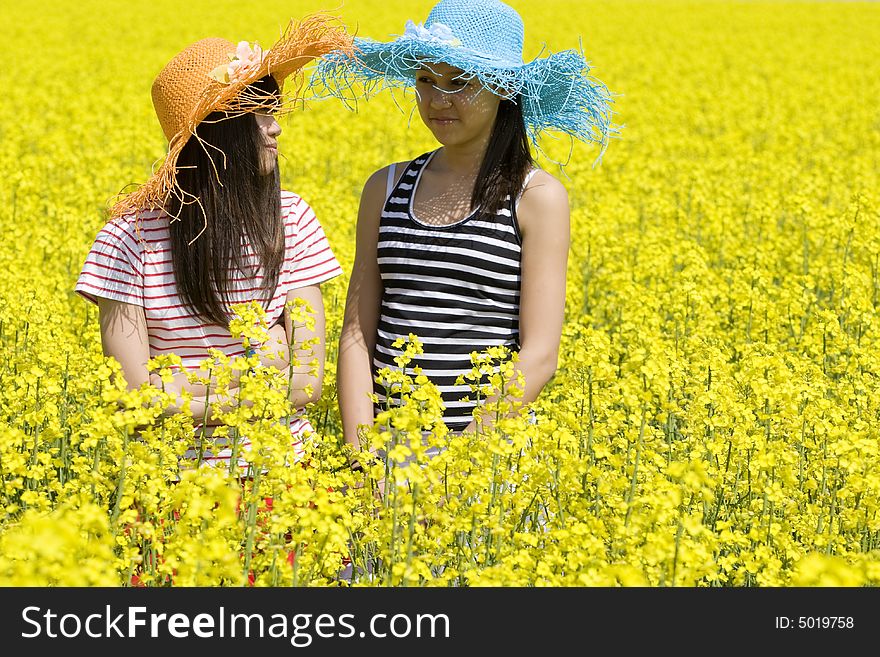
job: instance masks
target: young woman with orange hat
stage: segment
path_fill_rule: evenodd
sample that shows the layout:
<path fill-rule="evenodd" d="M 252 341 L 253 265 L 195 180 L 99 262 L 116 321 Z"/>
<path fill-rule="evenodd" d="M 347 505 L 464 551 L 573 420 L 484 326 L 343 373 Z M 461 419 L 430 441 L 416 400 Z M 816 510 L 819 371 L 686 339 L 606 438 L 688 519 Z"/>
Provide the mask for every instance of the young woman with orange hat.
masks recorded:
<path fill-rule="evenodd" d="M 318 92 L 349 98 L 353 88 L 365 88 L 367 93 L 389 87 L 414 88 L 419 115 L 441 146 L 437 150 L 377 170 L 364 185 L 358 219 L 356 258 L 349 288 L 339 349 L 338 372 L 339 401 L 346 441 L 358 448 L 358 430 L 373 423 L 374 416 L 385 404 L 384 392 L 375 380 L 378 369 L 397 369 L 395 341 L 415 333 L 425 349 L 408 366 L 417 367 L 440 389 L 445 407 L 444 422 L 451 431 L 473 430 L 476 404 L 469 385 L 462 385 L 458 377 L 472 369 L 469 353 L 501 345 L 520 354 L 516 368 L 526 381 L 522 402 L 532 402 L 555 373 L 564 312 L 569 231 L 568 192 L 558 179 L 535 166 L 530 146 L 545 129 L 604 146 L 616 129 L 611 125 L 611 95 L 603 84 L 588 75 L 589 65 L 580 53 L 570 49 L 523 64 L 523 22 L 515 10 L 498 0 L 440 0 L 422 25 L 408 21 L 404 33 L 389 43 L 356 37 L 354 54 L 336 53 L 321 61 L 313 86 Z"/>
<path fill-rule="evenodd" d="M 183 370 L 195 370 L 215 349 L 232 358 L 244 354 L 241 340 L 230 335 L 231 306 L 257 300 L 264 308 L 277 349 L 270 349 L 263 363 L 288 368 L 288 348 L 294 328 L 285 304 L 301 298 L 315 309 L 315 329 L 296 326 L 296 344 L 317 337 L 314 354 L 319 364 L 317 373 L 304 366 L 293 373 L 291 401 L 300 410 L 321 394 L 324 349 L 324 318 L 320 284 L 342 272 L 314 213 L 304 198 L 280 188 L 277 159 L 279 127 L 274 114 L 286 104 L 282 89 L 286 79 L 299 73 L 304 65 L 330 51 L 351 49 L 351 38 L 328 17 L 317 15 L 291 25 L 270 50 L 216 38 L 199 40 L 175 56 L 158 75 L 152 86 L 153 103 L 170 150 L 156 173 L 143 185 L 117 202 L 89 252 L 75 288 L 86 299 L 98 304 L 103 352 L 119 361 L 127 385 L 131 390 L 148 382 L 159 383 L 146 366 L 151 357 L 173 353 L 181 358 Z M 194 418 L 216 424 L 211 412 L 213 399 L 204 387 L 188 383 L 184 372 L 178 372 L 170 390 L 194 395 L 189 410 Z M 189 450 L 208 464 L 228 463 L 232 452 L 219 441 Z M 301 411 L 289 420 L 295 450 L 301 450 L 301 438 L 312 429 Z M 242 436 L 239 448 L 248 449 L 247 438 Z"/>

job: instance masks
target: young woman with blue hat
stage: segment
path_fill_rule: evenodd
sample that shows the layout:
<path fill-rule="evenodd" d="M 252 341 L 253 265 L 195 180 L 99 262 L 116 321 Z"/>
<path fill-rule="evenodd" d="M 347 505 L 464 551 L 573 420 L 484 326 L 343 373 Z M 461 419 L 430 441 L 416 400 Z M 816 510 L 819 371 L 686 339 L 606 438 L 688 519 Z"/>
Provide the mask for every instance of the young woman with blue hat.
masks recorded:
<path fill-rule="evenodd" d="M 362 193 L 358 218 L 356 255 L 347 297 L 338 361 L 338 392 L 345 439 L 358 448 L 358 430 L 373 423 L 374 414 L 384 405 L 383 391 L 373 380 L 378 369 L 396 368 L 394 340 L 415 333 L 424 345 L 424 353 L 413 361 L 441 391 L 445 407 L 444 420 L 451 431 L 473 430 L 476 401 L 461 399 L 472 394 L 468 386 L 455 383 L 460 375 L 471 370 L 470 353 L 501 345 L 520 353 L 516 366 L 525 379 L 523 403 L 534 401 L 555 372 L 563 320 L 570 229 L 568 195 L 561 181 L 535 166 L 530 147 L 546 129 L 605 146 L 614 129 L 610 122 L 611 97 L 606 87 L 588 75 L 589 66 L 580 53 L 569 50 L 524 63 L 522 57 L 524 26 L 516 11 L 498 0 L 440 0 L 422 25 L 408 21 L 404 33 L 389 43 L 355 38 L 355 55 L 331 54 L 321 63 L 316 80 L 333 94 L 345 98 L 356 83 L 370 93 L 390 86 L 414 88 L 419 115 L 441 145 L 437 150 L 379 169 L 368 179 Z M 378 395 L 376 408 L 370 394 Z"/>

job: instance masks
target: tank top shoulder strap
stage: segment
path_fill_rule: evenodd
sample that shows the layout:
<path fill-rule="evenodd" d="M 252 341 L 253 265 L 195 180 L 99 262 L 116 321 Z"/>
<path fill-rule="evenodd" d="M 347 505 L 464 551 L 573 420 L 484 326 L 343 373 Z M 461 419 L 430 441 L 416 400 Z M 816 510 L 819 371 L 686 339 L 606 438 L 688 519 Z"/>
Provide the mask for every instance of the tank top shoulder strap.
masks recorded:
<path fill-rule="evenodd" d="M 391 163 L 388 168 L 386 187 L 386 203 L 393 190 L 395 183 L 396 163 Z"/>
<path fill-rule="evenodd" d="M 408 163 L 398 178 L 398 167 L 393 162 L 388 168 L 386 182 L 386 193 L 382 216 L 384 217 L 389 213 L 407 213 L 414 183 L 420 171 L 428 160 L 430 153 L 426 153 L 416 158 Z"/>
<path fill-rule="evenodd" d="M 386 183 L 386 204 L 392 195 L 407 198 L 411 192 L 414 180 L 430 158 L 431 152 L 421 155 L 409 162 L 397 180 L 397 166 L 393 162 L 388 168 Z"/>

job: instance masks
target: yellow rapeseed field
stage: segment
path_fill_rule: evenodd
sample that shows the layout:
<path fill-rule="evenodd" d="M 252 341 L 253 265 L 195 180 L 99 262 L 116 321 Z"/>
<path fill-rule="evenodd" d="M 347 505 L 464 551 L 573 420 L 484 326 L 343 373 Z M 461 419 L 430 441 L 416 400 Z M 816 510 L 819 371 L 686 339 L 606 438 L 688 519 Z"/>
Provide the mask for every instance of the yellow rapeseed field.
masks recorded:
<path fill-rule="evenodd" d="M 271 44 L 288 20 L 319 9 L 333 10 L 353 32 L 381 39 L 401 32 L 406 18 L 423 21 L 432 3 L 423 0 L 265 1 L 254 4 L 217 0 L 128 2 L 36 0 L 0 8 L 0 40 L 7 54 L 0 81 L 0 585 L 70 586 L 307 585 L 763 586 L 874 585 L 880 583 L 880 229 L 880 5 L 870 3 L 509 0 L 525 20 L 527 57 L 582 45 L 595 73 L 615 94 L 615 122 L 624 126 L 596 167 L 596 148 L 547 137 L 541 164 L 563 178 L 570 194 L 573 226 L 567 309 L 559 371 L 533 407 L 538 422 L 510 418 L 477 435 L 448 436 L 439 425 L 437 393 L 417 377 L 384 376 L 406 403 L 389 418 L 395 430 L 370 437 L 388 449 L 388 460 L 364 474 L 346 468 L 333 377 L 360 188 L 373 170 L 434 148 L 430 134 L 411 113 L 412 96 L 379 96 L 350 110 L 334 99 L 308 103 L 282 120 L 282 183 L 312 204 L 346 273 L 324 286 L 328 321 L 328 358 L 324 397 L 309 412 L 318 433 L 301 465 L 285 466 L 285 381 L 258 367 L 240 394 L 255 401 L 253 411 L 228 414 L 229 435 L 245 429 L 254 442 L 252 479 L 243 489 L 229 472 L 177 466 L 193 422 L 161 417 L 162 391 L 126 392 L 111 380 L 115 364 L 102 357 L 96 310 L 72 290 L 111 196 L 146 177 L 166 146 L 150 102 L 150 82 L 165 63 L 184 46 L 207 35 Z M 422 459 L 421 431 L 432 428 L 431 443 L 447 448 L 436 458 Z M 474 354 L 475 369 L 486 367 L 502 353 Z M 415 338 L 400 346 L 402 363 L 420 348 Z M 243 307 L 241 324 L 251 326 L 259 311 Z M 375 481 L 390 481 L 387 496 L 374 496 Z M 217 361 L 214 373 L 250 365 Z M 502 370 L 497 387 L 516 386 Z M 570 158 L 563 174 L 552 162 Z"/>

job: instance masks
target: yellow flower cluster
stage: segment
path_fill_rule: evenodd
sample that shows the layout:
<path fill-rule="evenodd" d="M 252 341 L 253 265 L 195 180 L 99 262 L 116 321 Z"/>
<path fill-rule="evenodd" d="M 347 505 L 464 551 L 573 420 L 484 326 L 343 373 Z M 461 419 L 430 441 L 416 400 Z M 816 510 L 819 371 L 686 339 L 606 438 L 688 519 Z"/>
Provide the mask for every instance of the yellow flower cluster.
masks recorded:
<path fill-rule="evenodd" d="M 137 19 L 92 0 L 78 3 L 78 30 L 75 42 L 63 37 L 72 8 L 59 0 L 0 8 L 0 36 L 30 56 L 0 75 L 4 149 L 0 150 L 0 436 L 0 584 L 18 586 L 434 585 L 477 586 L 856 586 L 880 584 L 880 171 L 877 166 L 880 38 L 870 5 L 858 3 L 631 3 L 542 1 L 515 3 L 527 26 L 527 55 L 536 56 L 543 41 L 558 49 L 577 46 L 579 26 L 596 73 L 615 93 L 616 121 L 626 126 L 595 169 L 596 149 L 575 143 L 564 177 L 573 210 L 566 315 L 557 374 L 535 403 L 523 407 L 515 354 L 496 349 L 473 354 L 473 370 L 460 379 L 485 406 L 476 431 L 452 435 L 443 425 L 440 393 L 412 363 L 422 348 L 417 335 L 399 341 L 398 367 L 378 373 L 389 399 L 357 456 L 342 443 L 334 374 L 347 274 L 324 285 L 328 353 L 323 396 L 306 410 L 315 430 L 298 461 L 289 451 L 290 377 L 259 361 L 266 327 L 259 305 L 242 305 L 230 329 L 254 354 L 235 360 L 216 353 L 193 378 L 229 402 L 215 409 L 224 422 L 209 440 L 249 438 L 245 470 L 211 468 L 183 461 L 199 422 L 168 409 L 185 402 L 156 385 L 126 392 L 116 363 L 102 355 L 96 308 L 71 292 L 108 200 L 126 183 L 144 180 L 165 146 L 149 101 L 149 84 L 162 64 L 190 40 L 192 24 L 208 35 L 271 41 L 277 23 L 300 5 L 272 0 L 233 20 L 199 0 L 183 6 L 157 0 Z M 314 102 L 282 123 L 282 183 L 313 205 L 346 272 L 351 272 L 359 188 L 374 169 L 433 149 L 429 134 L 386 97 L 359 104 L 357 114 L 334 102 Z M 407 18 L 422 20 L 431 3 L 363 1 L 343 8 L 345 22 L 376 38 L 399 32 Z M 152 360 L 151 368 L 167 386 L 181 362 L 169 355 Z M 547 138 L 541 165 L 569 157 L 569 143 Z M 301 304 L 287 308 L 296 325 L 308 325 L 310 309 Z M 87 76 L 56 74 L 66 59 L 76 59 Z M 395 97 L 408 112 L 412 96 Z"/>

